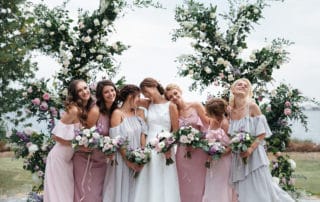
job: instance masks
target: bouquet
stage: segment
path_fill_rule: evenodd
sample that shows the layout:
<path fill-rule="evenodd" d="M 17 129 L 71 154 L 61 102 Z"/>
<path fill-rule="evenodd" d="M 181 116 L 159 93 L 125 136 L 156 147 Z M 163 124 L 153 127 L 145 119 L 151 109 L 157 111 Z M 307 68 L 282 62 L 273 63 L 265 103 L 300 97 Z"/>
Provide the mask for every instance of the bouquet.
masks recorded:
<path fill-rule="evenodd" d="M 174 133 L 174 136 L 179 144 L 184 145 L 188 147 L 197 148 L 202 148 L 206 146 L 207 141 L 201 137 L 203 137 L 203 134 L 198 130 L 190 126 L 184 126 Z M 187 150 L 186 154 L 183 156 L 186 158 L 191 158 L 191 151 Z"/>
<path fill-rule="evenodd" d="M 242 132 L 238 132 L 232 137 L 230 145 L 232 152 L 237 153 L 239 153 L 247 151 L 248 149 L 254 141 L 254 139 L 250 133 L 241 131 Z M 244 157 L 243 160 L 244 163 L 247 164 L 247 157 Z"/>
<path fill-rule="evenodd" d="M 112 138 L 108 136 L 105 136 L 100 139 L 100 144 L 99 146 L 102 152 L 108 156 L 112 156 L 118 149 L 128 144 L 127 140 L 124 138 L 120 136 L 116 136 L 115 138 Z M 111 162 L 111 166 L 116 165 L 118 164 L 116 160 L 112 159 Z"/>
<path fill-rule="evenodd" d="M 135 149 L 127 149 L 126 154 L 126 159 L 131 162 L 141 166 L 150 162 L 151 158 L 151 150 L 148 148 L 139 148 Z M 134 177 L 136 177 L 138 176 L 138 172 L 135 172 L 134 175 Z"/>
<path fill-rule="evenodd" d="M 208 142 L 206 148 L 207 149 L 204 149 L 210 157 L 211 159 L 216 160 L 220 159 L 221 157 L 225 152 L 226 148 L 221 142 L 213 140 L 209 141 Z M 209 158 L 205 164 L 205 166 L 208 168 L 210 168 L 210 163 Z"/>
<path fill-rule="evenodd" d="M 76 150 L 77 150 L 81 147 L 84 147 L 90 149 L 94 149 L 99 148 L 101 137 L 102 139 L 102 135 L 99 134 L 98 130 L 95 126 L 89 129 L 83 127 L 79 129 L 75 130 L 75 137 L 72 141 L 72 147 Z"/>
<path fill-rule="evenodd" d="M 164 131 L 162 131 L 153 139 L 149 142 L 148 146 L 156 151 L 158 152 L 156 153 L 165 153 L 169 151 L 170 151 L 176 140 L 172 133 Z M 173 160 L 170 155 L 170 157 L 166 157 L 166 165 L 169 165 L 175 162 Z"/>

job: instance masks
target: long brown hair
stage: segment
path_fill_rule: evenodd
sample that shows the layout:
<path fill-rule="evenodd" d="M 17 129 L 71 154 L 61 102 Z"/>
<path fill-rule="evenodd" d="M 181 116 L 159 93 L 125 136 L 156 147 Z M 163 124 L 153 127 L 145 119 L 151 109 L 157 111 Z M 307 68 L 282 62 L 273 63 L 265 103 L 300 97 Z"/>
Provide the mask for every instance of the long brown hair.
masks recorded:
<path fill-rule="evenodd" d="M 227 103 L 224 99 L 220 98 L 212 98 L 206 102 L 205 107 L 207 114 L 212 117 L 213 116 L 217 118 L 220 122 L 223 118 L 223 116 L 227 116 L 227 108 L 228 104 Z"/>
<path fill-rule="evenodd" d="M 116 100 L 118 95 L 118 91 L 114 83 L 110 80 L 101 80 L 103 81 L 99 81 L 96 88 L 96 96 L 97 100 L 96 103 L 99 108 L 99 110 L 102 114 L 107 115 L 110 117 L 114 109 L 116 109 L 117 105 Z M 114 102 L 112 104 L 109 110 L 105 104 L 105 102 L 103 96 L 103 89 L 105 86 L 109 86 L 113 87 L 116 93 L 116 97 Z"/>
<path fill-rule="evenodd" d="M 77 90 L 77 85 L 81 82 L 87 83 L 85 81 L 80 79 L 77 79 L 70 82 L 68 89 L 68 94 L 65 102 L 64 103 L 66 111 L 68 112 L 69 109 L 73 106 L 77 107 L 79 111 L 79 114 L 78 114 L 81 124 L 85 125 L 85 121 L 87 120 L 88 116 L 88 112 L 92 107 L 94 104 L 94 100 L 91 95 L 86 105 L 84 105 L 83 101 L 79 96 Z"/>

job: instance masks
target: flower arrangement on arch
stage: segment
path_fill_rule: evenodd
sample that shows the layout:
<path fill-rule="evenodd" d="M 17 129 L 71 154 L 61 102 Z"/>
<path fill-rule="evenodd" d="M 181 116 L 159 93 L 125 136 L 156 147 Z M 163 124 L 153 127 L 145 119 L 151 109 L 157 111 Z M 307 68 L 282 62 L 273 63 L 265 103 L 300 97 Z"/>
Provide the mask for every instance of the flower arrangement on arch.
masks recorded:
<path fill-rule="evenodd" d="M 166 156 L 166 165 L 169 165 L 175 162 L 173 160 L 171 157 L 171 153 L 170 156 L 165 154 L 169 152 L 170 152 L 171 148 L 172 148 L 176 141 L 176 139 L 173 134 L 167 131 L 163 131 L 159 133 L 158 133 L 156 137 L 149 142 L 148 147 L 152 148 L 153 149 L 158 153 L 164 153 Z"/>
<path fill-rule="evenodd" d="M 174 136 L 177 141 L 178 144 L 183 145 L 188 147 L 197 148 L 203 148 L 207 144 L 207 140 L 205 140 L 203 133 L 196 129 L 191 126 L 183 126 L 179 128 L 179 130 L 174 133 Z M 191 153 L 191 152 L 188 148 L 187 151 L 185 155 L 183 156 L 186 158 L 192 158 Z"/>
<path fill-rule="evenodd" d="M 246 152 L 251 145 L 254 141 L 255 139 L 250 133 L 242 131 L 238 132 L 236 132 L 235 135 L 232 136 L 230 143 L 230 145 L 232 152 L 237 153 Z M 243 160 L 244 164 L 247 164 L 247 157 L 244 157 Z"/>

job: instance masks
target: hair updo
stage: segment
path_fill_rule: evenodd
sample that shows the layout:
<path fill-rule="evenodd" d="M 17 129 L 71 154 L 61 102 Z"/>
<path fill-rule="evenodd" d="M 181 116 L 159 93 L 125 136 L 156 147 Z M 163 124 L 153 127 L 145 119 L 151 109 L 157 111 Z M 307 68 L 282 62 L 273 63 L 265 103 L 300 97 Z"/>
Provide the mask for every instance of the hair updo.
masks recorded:
<path fill-rule="evenodd" d="M 118 101 L 123 102 L 125 102 L 127 99 L 129 95 L 136 96 L 140 94 L 140 88 L 137 86 L 135 85 L 129 84 L 124 86 L 123 86 L 120 91 L 119 93 L 118 100 Z"/>
<path fill-rule="evenodd" d="M 159 82 L 152 78 L 148 77 L 149 78 L 145 78 L 140 84 L 140 88 L 143 90 L 146 87 L 153 87 L 157 88 L 157 89 L 161 95 L 164 95 L 165 91 L 163 87 Z"/>
<path fill-rule="evenodd" d="M 205 107 L 207 113 L 210 117 L 213 116 L 219 119 L 220 120 L 222 120 L 224 115 L 227 115 L 227 108 L 228 104 L 227 103 L 224 99 L 220 98 L 212 98 L 206 102 Z"/>

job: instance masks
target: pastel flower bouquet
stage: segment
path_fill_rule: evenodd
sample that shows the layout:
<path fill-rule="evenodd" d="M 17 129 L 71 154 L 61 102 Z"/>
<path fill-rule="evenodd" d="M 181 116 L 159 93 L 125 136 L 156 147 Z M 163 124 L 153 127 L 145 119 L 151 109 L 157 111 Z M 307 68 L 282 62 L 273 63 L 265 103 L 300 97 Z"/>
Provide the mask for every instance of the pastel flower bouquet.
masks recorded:
<path fill-rule="evenodd" d="M 234 133 L 236 134 L 232 137 L 230 145 L 232 152 L 237 153 L 239 153 L 246 152 L 250 146 L 251 146 L 255 139 L 250 133 L 242 131 L 236 133 Z M 244 157 L 243 160 L 244 164 L 247 164 L 247 157 Z"/>
<path fill-rule="evenodd" d="M 82 128 L 75 130 L 75 136 L 73 140 L 72 141 L 72 148 L 74 148 L 74 150 L 78 150 L 81 148 L 79 147 L 84 147 L 88 149 L 95 149 L 99 148 L 100 144 L 100 139 L 102 138 L 97 127 L 93 126 L 93 127 L 89 129 L 87 128 L 82 127 Z"/>
<path fill-rule="evenodd" d="M 219 160 L 225 152 L 226 151 L 226 147 L 220 142 L 219 141 L 211 140 L 212 141 L 208 141 L 206 148 L 206 149 L 203 150 L 209 155 L 210 159 L 215 160 Z M 210 162 L 212 162 L 208 159 L 205 164 L 206 167 L 209 168 L 210 168 Z"/>
<path fill-rule="evenodd" d="M 185 146 L 195 148 L 203 148 L 206 146 L 207 142 L 208 141 L 203 138 L 203 133 L 202 133 L 198 130 L 190 126 L 184 126 L 174 133 L 174 136 L 178 143 Z M 191 158 L 191 152 L 188 148 L 187 151 L 185 155 L 183 156 L 186 158 Z"/>
<path fill-rule="evenodd" d="M 126 159 L 131 162 L 141 166 L 147 164 L 151 159 L 151 149 L 149 148 L 138 148 L 134 149 L 130 148 L 126 150 Z M 136 178 L 138 176 L 138 172 L 134 172 L 134 177 Z"/>
<path fill-rule="evenodd" d="M 165 131 L 162 131 L 153 139 L 149 142 L 148 147 L 152 148 L 153 149 L 158 153 L 163 153 L 165 154 L 169 152 L 174 144 L 175 144 L 176 140 L 173 134 L 169 132 Z M 171 157 L 171 154 L 170 156 L 166 155 L 166 165 L 169 165 L 175 162 L 173 160 Z"/>
<path fill-rule="evenodd" d="M 103 153 L 107 155 L 111 160 L 111 166 L 116 165 L 118 164 L 116 160 L 116 159 L 113 158 L 114 155 L 118 150 L 119 149 L 126 146 L 128 143 L 128 142 L 124 137 L 118 136 L 112 138 L 108 136 L 104 136 L 100 138 L 100 143 L 99 147 Z"/>

